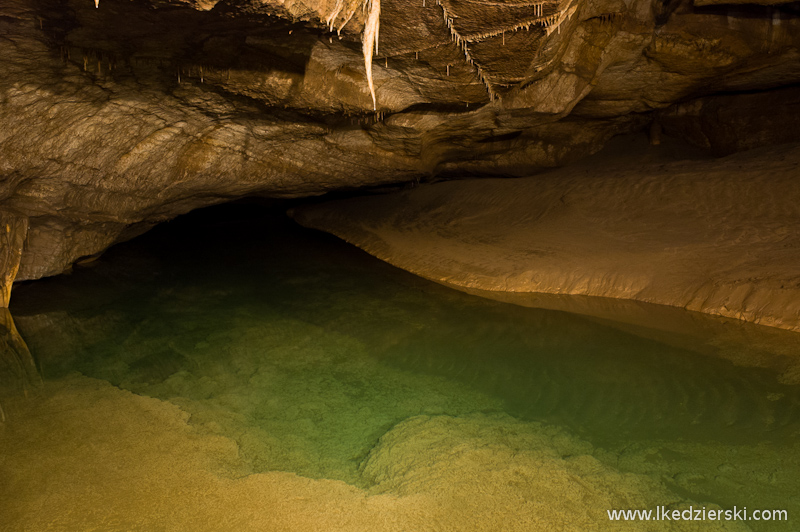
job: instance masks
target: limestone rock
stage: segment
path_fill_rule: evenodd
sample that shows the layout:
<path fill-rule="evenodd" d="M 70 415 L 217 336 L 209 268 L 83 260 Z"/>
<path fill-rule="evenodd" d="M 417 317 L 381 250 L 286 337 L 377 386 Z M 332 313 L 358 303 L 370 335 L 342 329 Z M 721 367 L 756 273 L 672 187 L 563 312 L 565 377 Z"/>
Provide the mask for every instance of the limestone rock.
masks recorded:
<path fill-rule="evenodd" d="M 351 0 L 225 0 L 102 0 L 97 8 L 90 0 L 7 0 L 0 7 L 0 209 L 28 220 L 29 231 L 16 279 L 33 279 L 66 271 L 73 262 L 192 209 L 248 195 L 291 197 L 315 195 L 334 190 L 471 175 L 525 175 L 573 161 L 600 149 L 612 136 L 646 127 L 662 109 L 666 130 L 694 138 L 693 126 L 676 126 L 666 118 L 676 114 L 691 118 L 692 104 L 711 112 L 707 98 L 722 98 L 745 131 L 726 132 L 725 151 L 778 141 L 751 128 L 774 128 L 747 99 L 714 95 L 736 91 L 765 91 L 800 83 L 800 20 L 795 4 L 697 7 L 686 0 L 584 0 L 491 2 L 484 0 L 382 0 L 377 48 L 370 70 L 374 82 L 376 111 L 369 91 L 361 37 L 367 17 L 363 2 Z M 1 267 L 5 280 L 14 278 L 13 267 Z"/>

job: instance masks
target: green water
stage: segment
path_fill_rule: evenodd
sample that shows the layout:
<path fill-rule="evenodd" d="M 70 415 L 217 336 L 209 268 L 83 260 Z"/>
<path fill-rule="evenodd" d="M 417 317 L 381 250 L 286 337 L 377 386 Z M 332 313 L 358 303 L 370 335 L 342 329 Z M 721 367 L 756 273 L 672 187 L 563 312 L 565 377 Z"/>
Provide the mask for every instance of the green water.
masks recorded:
<path fill-rule="evenodd" d="M 747 367 L 624 332 L 573 314 L 519 307 L 474 297 L 436 285 L 384 264 L 330 236 L 297 227 L 278 210 L 242 204 L 211 209 L 170 222 L 133 241 L 116 246 L 98 260 L 68 275 L 16 287 L 11 309 L 47 380 L 76 371 L 138 393 L 174 402 L 189 412 L 196 427 L 236 439 L 250 471 L 279 470 L 367 485 L 358 467 L 381 436 L 398 423 L 419 414 L 459 416 L 504 412 L 516 418 L 560 427 L 593 445 L 595 457 L 622 470 L 651 475 L 688 499 L 719 504 L 788 509 L 795 523 L 800 516 L 800 458 L 797 453 L 800 430 L 800 387 L 779 383 L 775 371 Z"/>

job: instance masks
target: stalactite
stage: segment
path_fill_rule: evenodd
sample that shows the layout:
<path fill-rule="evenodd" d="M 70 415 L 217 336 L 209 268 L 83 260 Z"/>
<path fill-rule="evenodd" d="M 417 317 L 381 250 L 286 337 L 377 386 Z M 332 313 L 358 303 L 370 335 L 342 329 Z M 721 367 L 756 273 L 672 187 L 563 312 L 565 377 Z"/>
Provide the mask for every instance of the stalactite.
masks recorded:
<path fill-rule="evenodd" d="M 453 24 L 453 17 L 451 17 L 446 7 L 437 0 L 437 4 L 442 10 L 444 21 L 451 34 L 451 37 L 461 49 L 465 57 L 466 62 L 475 68 L 476 68 L 477 75 L 486 88 L 492 102 L 493 100 L 494 102 L 495 94 L 488 80 L 480 67 L 474 60 L 469 52 L 466 39 L 463 38 L 456 29 Z"/>
<path fill-rule="evenodd" d="M 377 105 L 372 70 L 373 55 L 378 53 L 380 14 L 380 0 L 364 0 L 362 7 L 366 12 L 365 26 L 362 35 L 362 48 L 368 85 L 373 104 L 373 109 L 377 111 Z M 337 0 L 333 10 L 325 20 L 330 31 L 334 30 L 336 21 L 340 16 L 346 5 L 345 0 Z M 357 7 L 353 7 L 336 30 L 341 40 L 341 31 L 353 17 Z M 385 64 L 388 69 L 388 56 Z"/>
<path fill-rule="evenodd" d="M 337 0 L 333 10 L 326 20 L 326 24 L 328 25 L 330 31 L 332 32 L 334 28 L 334 24 L 336 19 L 342 11 L 344 4 L 343 0 Z"/>
<path fill-rule="evenodd" d="M 356 9 L 357 8 L 353 8 L 349 13 L 350 14 L 346 17 L 345 17 L 343 21 L 337 29 L 337 35 L 338 33 L 340 40 L 341 38 L 341 31 L 347 24 L 352 18 L 355 13 Z"/>
<path fill-rule="evenodd" d="M 548 17 L 548 23 L 546 27 L 546 31 L 548 36 L 557 30 L 560 35 L 560 27 L 563 22 L 570 19 L 577 9 L 578 6 L 572 5 L 566 9 L 555 14 Z"/>
<path fill-rule="evenodd" d="M 491 37 L 502 36 L 505 32 L 512 31 L 516 32 L 522 29 L 529 31 L 531 26 L 548 27 L 550 17 L 541 18 L 537 16 L 534 18 L 520 21 L 513 25 L 500 28 L 479 34 L 471 35 L 470 38 L 473 41 L 480 41 Z"/>
<path fill-rule="evenodd" d="M 95 5 L 96 9 L 99 8 L 99 0 L 95 0 Z"/>
<path fill-rule="evenodd" d="M 372 71 L 372 64 L 373 54 L 378 52 L 379 31 L 380 9 L 380 0 L 365 0 L 365 7 L 367 10 L 367 17 L 364 30 L 362 37 L 362 46 L 365 63 L 366 73 L 370 94 L 372 98 L 374 111 L 377 109 L 376 99 Z"/>

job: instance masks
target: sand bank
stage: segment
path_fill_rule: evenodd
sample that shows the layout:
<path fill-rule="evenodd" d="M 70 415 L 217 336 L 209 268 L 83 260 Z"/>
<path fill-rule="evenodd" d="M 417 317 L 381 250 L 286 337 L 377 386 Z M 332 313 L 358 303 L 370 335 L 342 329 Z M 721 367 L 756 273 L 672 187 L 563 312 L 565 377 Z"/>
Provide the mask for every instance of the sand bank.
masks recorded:
<path fill-rule="evenodd" d="M 800 145 L 785 145 L 717 159 L 676 160 L 648 157 L 600 157 L 585 163 L 521 179 L 489 179 L 453 181 L 421 186 L 398 193 L 355 198 L 295 209 L 292 216 L 302 225 L 328 231 L 394 265 L 430 279 L 460 288 L 500 293 L 596 296 L 666 305 L 800 332 Z M 550 308 L 559 308 L 552 299 Z"/>

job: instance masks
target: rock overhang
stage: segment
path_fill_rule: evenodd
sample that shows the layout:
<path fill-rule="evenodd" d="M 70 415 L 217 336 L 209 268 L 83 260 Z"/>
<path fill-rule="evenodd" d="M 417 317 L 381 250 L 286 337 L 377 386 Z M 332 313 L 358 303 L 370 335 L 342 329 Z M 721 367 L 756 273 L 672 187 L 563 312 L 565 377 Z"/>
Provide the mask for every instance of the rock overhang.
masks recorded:
<path fill-rule="evenodd" d="M 375 90 L 375 108 L 369 91 L 362 39 L 371 4 L 348 1 L 195 1 L 100 0 L 12 0 L 0 7 L 3 129 L 0 133 L 0 210 L 24 229 L 16 280 L 58 274 L 76 260 L 191 209 L 249 195 L 288 197 L 316 195 L 335 190 L 419 180 L 441 175 L 524 175 L 564 164 L 600 149 L 610 137 L 656 123 L 665 130 L 722 153 L 793 139 L 792 116 L 779 110 L 800 101 L 795 85 L 800 83 L 800 10 L 797 3 L 703 6 L 689 1 L 613 0 L 518 1 L 456 0 L 383 0 L 371 71 Z M 721 105 L 738 118 L 737 132 L 721 134 L 729 126 L 717 110 Z M 779 101 L 777 112 L 761 113 L 764 103 Z"/>

